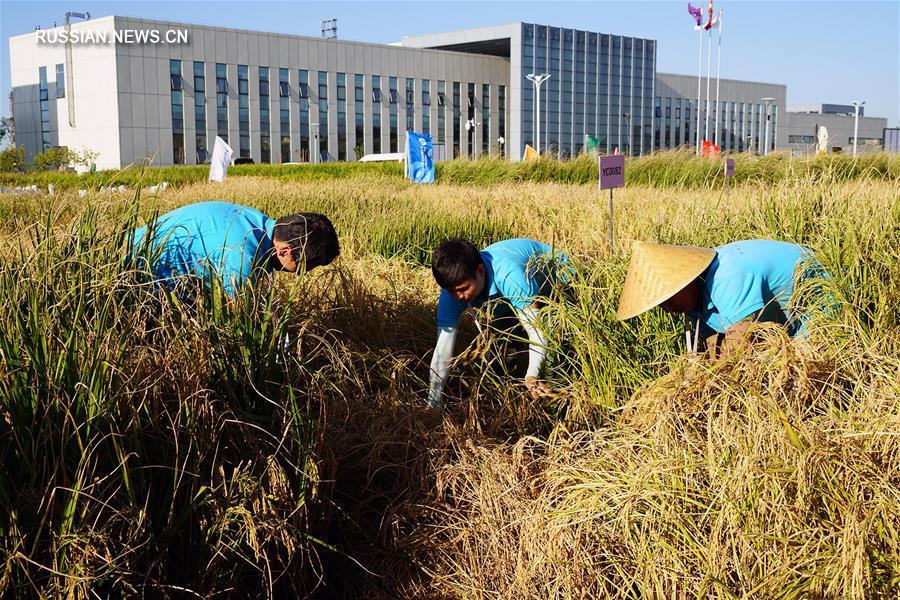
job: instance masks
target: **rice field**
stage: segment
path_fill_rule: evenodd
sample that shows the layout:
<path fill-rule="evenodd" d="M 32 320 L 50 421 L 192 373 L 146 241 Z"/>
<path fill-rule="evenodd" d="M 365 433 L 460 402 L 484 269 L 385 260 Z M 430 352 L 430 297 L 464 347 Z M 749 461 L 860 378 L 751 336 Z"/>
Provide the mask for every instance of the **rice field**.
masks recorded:
<path fill-rule="evenodd" d="M 900 593 L 900 158 L 800 160 L 769 156 L 779 175 L 758 158 L 738 157 L 746 175 L 727 191 L 708 163 L 663 155 L 628 161 L 629 185 L 615 192 L 615 246 L 609 249 L 607 196 L 580 175 L 581 162 L 510 166 L 497 162 L 446 164 L 434 186 L 413 186 L 389 170 L 344 168 L 301 175 L 270 169 L 238 171 L 219 186 L 187 174 L 159 194 L 140 193 L 159 173 L 105 175 L 130 187 L 125 192 L 107 191 L 96 181 L 81 198 L 82 179 L 60 184 L 55 195 L 0 194 L 0 594 L 4 597 L 258 597 L 511 599 L 516 598 L 896 598 Z M 614 315 L 633 240 L 713 246 L 752 237 L 807 244 L 833 276 L 826 286 L 842 309 L 815 315 L 809 340 L 797 343 L 776 327 L 758 326 L 758 343 L 720 360 L 684 355 L 681 322 L 657 310 L 620 324 Z M 571 290 L 550 300 L 541 322 L 551 342 L 548 377 L 555 396 L 537 403 L 527 397 L 514 368 L 495 353 L 485 369 L 482 342 L 468 323 L 456 349 L 463 354 L 448 383 L 449 410 L 439 415 L 424 409 L 438 289 L 428 267 L 433 246 L 450 236 L 464 236 L 480 246 L 510 236 L 532 237 L 566 250 L 577 270 Z M 153 294 L 146 273 L 129 271 L 123 260 L 129 230 L 176 206 L 215 198 L 251 205 L 271 216 L 306 210 L 328 214 L 340 235 L 343 255 L 331 266 L 300 276 L 283 274 L 227 303 L 219 290 L 188 305 Z"/>

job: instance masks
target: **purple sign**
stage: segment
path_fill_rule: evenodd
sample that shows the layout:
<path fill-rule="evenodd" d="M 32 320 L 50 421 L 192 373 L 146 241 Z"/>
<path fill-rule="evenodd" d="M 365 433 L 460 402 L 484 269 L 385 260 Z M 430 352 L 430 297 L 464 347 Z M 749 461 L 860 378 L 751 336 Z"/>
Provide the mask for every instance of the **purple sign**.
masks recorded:
<path fill-rule="evenodd" d="M 609 189 L 624 186 L 625 181 L 624 172 L 624 155 L 609 155 L 599 157 L 599 170 L 600 174 L 599 185 L 600 190 Z"/>
<path fill-rule="evenodd" d="M 730 158 L 726 158 L 725 163 L 725 177 L 728 178 L 733 177 L 734 173 L 735 163 L 734 159 Z"/>

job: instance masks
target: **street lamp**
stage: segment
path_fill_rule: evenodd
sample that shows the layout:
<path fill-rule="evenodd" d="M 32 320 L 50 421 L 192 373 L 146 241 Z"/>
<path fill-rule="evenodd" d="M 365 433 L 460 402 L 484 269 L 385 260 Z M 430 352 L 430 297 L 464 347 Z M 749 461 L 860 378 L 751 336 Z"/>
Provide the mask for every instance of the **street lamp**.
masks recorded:
<path fill-rule="evenodd" d="M 472 146 L 471 154 L 470 158 L 475 159 L 475 146 L 473 142 L 472 137 L 478 124 L 473 117 L 472 119 L 468 119 L 465 123 L 465 128 L 467 132 L 467 143 Z"/>
<path fill-rule="evenodd" d="M 631 155 L 632 151 L 632 137 L 631 116 L 631 112 L 624 112 L 622 116 L 626 119 L 627 127 L 627 139 L 628 143 L 626 152 L 623 153 Z"/>
<path fill-rule="evenodd" d="M 860 101 L 855 101 L 851 103 L 854 107 L 855 118 L 854 129 L 853 156 L 855 157 L 857 154 L 857 147 L 858 127 L 859 111 L 860 107 L 865 105 L 865 101 L 859 102 Z"/>
<path fill-rule="evenodd" d="M 505 140 L 504 136 L 497 137 L 497 141 L 499 145 L 500 155 L 502 158 L 504 155 L 504 150 Z"/>
<path fill-rule="evenodd" d="M 542 83 L 551 77 L 551 74 L 540 74 L 531 73 L 526 74 L 526 78 L 531 81 L 534 85 L 536 93 L 536 149 L 539 155 L 541 154 L 540 125 L 540 87 Z"/>
<path fill-rule="evenodd" d="M 776 99 L 771 97 L 761 98 L 765 103 L 765 112 L 766 116 L 765 127 L 764 141 L 765 145 L 763 153 L 763 156 L 767 155 L 769 150 L 769 127 L 770 117 L 770 109 L 771 105 Z"/>

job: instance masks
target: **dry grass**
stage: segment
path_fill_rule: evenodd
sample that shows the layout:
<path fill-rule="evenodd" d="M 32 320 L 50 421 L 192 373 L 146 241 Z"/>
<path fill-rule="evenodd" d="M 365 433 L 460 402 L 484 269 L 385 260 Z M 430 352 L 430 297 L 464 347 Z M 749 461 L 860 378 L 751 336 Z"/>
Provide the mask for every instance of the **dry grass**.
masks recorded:
<path fill-rule="evenodd" d="M 900 586 L 900 202 L 896 182 L 875 178 L 831 183 L 799 177 L 724 191 L 630 187 L 616 192 L 616 249 L 606 247 L 606 199 L 592 186 L 526 183 L 480 187 L 456 185 L 415 186 L 383 176 L 301 183 L 241 176 L 222 185 L 192 184 L 139 200 L 140 218 L 190 202 L 218 198 L 254 205 L 271 215 L 302 210 L 323 211 L 334 219 L 345 252 L 335 265 L 300 278 L 284 277 L 233 306 L 205 300 L 196 311 L 166 304 L 156 331 L 149 331 L 146 310 L 154 301 L 121 271 L 114 233 L 130 223 L 131 194 L 0 199 L 0 283 L 5 309 L 0 321 L 0 457 L 7 467 L 0 480 L 0 590 L 9 595 L 180 595 L 183 587 L 201 595 L 460 598 L 731 597 L 838 598 L 895 597 Z M 631 239 L 712 245 L 754 236 L 808 243 L 834 275 L 828 289 L 843 307 L 838 315 L 818 314 L 808 344 L 792 342 L 776 329 L 761 328 L 759 344 L 719 363 L 680 357 L 678 323 L 656 312 L 622 325 L 613 316 Z M 575 256 L 578 273 L 570 297 L 552 301 L 545 319 L 552 346 L 549 377 L 559 396 L 543 404 L 527 400 L 515 380 L 473 364 L 459 368 L 448 386 L 452 408 L 442 416 L 422 409 L 438 289 L 424 265 L 436 240 L 453 233 L 484 243 L 513 234 L 551 241 Z M 291 333 L 291 358 L 276 352 L 283 331 Z"/>

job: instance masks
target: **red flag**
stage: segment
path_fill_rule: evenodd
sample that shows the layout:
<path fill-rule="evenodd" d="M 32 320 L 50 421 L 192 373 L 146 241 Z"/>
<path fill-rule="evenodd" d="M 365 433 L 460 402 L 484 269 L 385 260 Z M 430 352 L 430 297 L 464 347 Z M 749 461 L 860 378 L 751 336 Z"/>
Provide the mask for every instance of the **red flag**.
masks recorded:
<path fill-rule="evenodd" d="M 704 29 L 708 30 L 712 28 L 714 24 L 713 21 L 713 0 L 710 0 L 708 8 L 708 21 L 704 28 Z"/>

